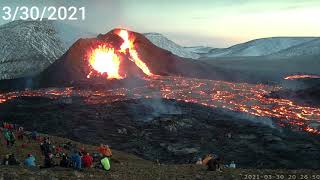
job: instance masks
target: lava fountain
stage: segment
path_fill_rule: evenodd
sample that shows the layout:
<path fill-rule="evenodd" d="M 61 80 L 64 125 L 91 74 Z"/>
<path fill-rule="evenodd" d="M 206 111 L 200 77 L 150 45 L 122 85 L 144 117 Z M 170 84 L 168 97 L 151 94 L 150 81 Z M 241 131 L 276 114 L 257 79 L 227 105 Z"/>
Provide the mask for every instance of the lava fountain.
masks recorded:
<path fill-rule="evenodd" d="M 102 75 L 102 74 L 107 73 L 107 78 L 110 79 L 120 79 L 125 78 L 119 74 L 120 61 L 120 57 L 116 54 L 115 55 L 115 50 L 112 48 L 108 48 L 106 45 L 102 45 L 92 50 L 91 54 L 89 57 L 89 62 L 92 68 Z M 91 73 L 86 77 L 90 78 Z"/>
<path fill-rule="evenodd" d="M 134 46 L 134 37 L 130 37 L 127 30 L 122 29 L 115 34 L 122 38 L 123 42 L 120 47 L 120 50 L 114 47 L 110 47 L 106 44 L 100 45 L 96 48 L 93 48 L 89 53 L 88 57 L 89 64 L 92 69 L 88 75 L 87 74 L 87 78 L 91 77 L 94 71 L 101 75 L 107 74 L 107 79 L 122 79 L 126 77 L 126 74 L 120 74 L 120 66 L 122 59 L 123 61 L 127 60 L 120 57 L 128 57 L 128 60 L 134 62 L 136 66 L 142 70 L 145 75 L 149 76 L 153 75 L 146 64 L 140 59 L 137 51 Z"/>

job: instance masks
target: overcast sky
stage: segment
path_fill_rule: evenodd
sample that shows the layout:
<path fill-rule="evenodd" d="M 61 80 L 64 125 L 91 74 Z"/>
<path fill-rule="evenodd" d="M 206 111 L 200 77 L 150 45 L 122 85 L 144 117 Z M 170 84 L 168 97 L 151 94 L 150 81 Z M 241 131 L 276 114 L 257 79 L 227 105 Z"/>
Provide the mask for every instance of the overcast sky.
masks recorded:
<path fill-rule="evenodd" d="M 99 33 L 104 33 L 115 27 L 123 27 L 140 32 L 158 32 L 164 34 L 170 39 L 180 44 L 188 46 L 193 45 L 207 45 L 215 47 L 224 47 L 258 38 L 277 36 L 320 36 L 320 0 L 0 0 L 1 11 L 3 6 L 31 6 L 35 5 L 40 6 L 71 6 L 86 7 L 87 17 L 85 21 L 67 22 L 92 32 Z M 0 20 L 0 25 L 6 21 Z"/>

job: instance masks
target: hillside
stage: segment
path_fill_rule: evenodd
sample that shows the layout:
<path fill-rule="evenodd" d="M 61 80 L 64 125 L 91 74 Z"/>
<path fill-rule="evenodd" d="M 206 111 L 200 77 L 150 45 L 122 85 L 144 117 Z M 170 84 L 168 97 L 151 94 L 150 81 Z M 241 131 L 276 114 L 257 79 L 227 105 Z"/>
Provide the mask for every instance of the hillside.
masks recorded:
<path fill-rule="evenodd" d="M 232 57 L 253 56 L 263 56 L 272 54 L 289 48 L 301 44 L 311 41 L 316 39 L 317 38 L 309 37 L 273 37 L 271 38 L 267 38 L 257 39 L 243 43 L 232 46 L 228 48 L 214 49 L 213 49 L 208 53 L 204 56 L 209 57 Z"/>
<path fill-rule="evenodd" d="M 65 53 L 68 48 L 80 37 L 84 37 L 89 36 L 89 34 L 66 24 L 60 22 L 52 21 L 14 21 L 0 26 L 0 79 L 9 79 L 18 78 L 24 76 L 33 75 L 40 72 Z"/>
<path fill-rule="evenodd" d="M 219 179 L 223 180 L 234 179 L 240 179 L 250 174 L 255 175 L 259 175 L 280 174 L 286 177 L 293 174 L 297 175 L 302 174 L 309 175 L 310 179 L 314 175 L 319 174 L 320 171 L 300 170 L 269 170 L 247 169 L 226 169 L 221 172 L 212 172 L 206 171 L 206 167 L 191 164 L 179 165 L 171 165 L 159 164 L 149 161 L 141 159 L 133 155 L 114 150 L 111 165 L 111 170 L 107 173 L 104 171 L 96 169 L 86 169 L 83 171 L 76 171 L 72 169 L 58 167 L 47 169 L 39 169 L 37 168 L 33 169 L 27 168 L 22 165 L 14 166 L 0 166 L 0 179 L 26 180 L 30 179 L 34 180 L 41 179 L 55 180 L 64 179 L 120 179 L 118 180 L 126 179 L 137 179 L 141 180 L 158 179 Z M 19 161 L 23 161 L 25 154 L 32 153 L 36 157 L 38 165 L 42 165 L 43 158 L 40 151 L 39 144 L 33 141 L 25 148 L 20 148 L 22 141 L 18 141 L 16 145 L 12 149 L 8 149 L 4 146 L 0 146 L 0 154 L 2 155 L 10 153 L 15 153 Z M 75 144 L 79 147 L 83 147 L 90 152 L 95 152 L 97 146 L 82 144 L 63 138 L 45 135 L 50 138 L 53 143 L 56 144 L 71 142 Z"/>
<path fill-rule="evenodd" d="M 310 41 L 300 44 L 294 46 L 289 48 L 270 55 L 270 57 L 284 57 L 288 58 L 298 56 L 306 56 L 310 55 L 311 56 L 320 55 L 320 39 L 316 39 L 311 41 Z"/>
<path fill-rule="evenodd" d="M 197 59 L 201 56 L 191 51 L 186 50 L 185 48 L 168 39 L 168 38 L 161 34 L 157 33 L 144 33 L 143 35 L 154 44 L 159 47 L 169 51 L 178 56 L 186 58 Z"/>

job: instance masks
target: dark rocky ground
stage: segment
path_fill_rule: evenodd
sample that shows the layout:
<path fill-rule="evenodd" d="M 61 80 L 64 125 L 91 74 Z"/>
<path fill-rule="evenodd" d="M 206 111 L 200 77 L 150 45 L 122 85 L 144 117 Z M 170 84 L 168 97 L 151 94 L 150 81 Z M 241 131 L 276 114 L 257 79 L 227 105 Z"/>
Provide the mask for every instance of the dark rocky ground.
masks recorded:
<path fill-rule="evenodd" d="M 210 152 L 218 154 L 224 158 L 226 163 L 234 160 L 241 168 L 295 168 L 320 169 L 320 137 L 304 132 L 294 131 L 288 128 L 281 128 L 271 127 L 270 119 L 252 117 L 247 115 L 230 112 L 218 109 L 213 109 L 194 104 L 178 102 L 171 100 L 156 100 L 152 99 L 134 100 L 109 104 L 88 105 L 78 98 L 54 100 L 39 97 L 31 98 L 25 98 L 16 99 L 0 105 L 0 119 L 11 121 L 22 125 L 29 129 L 33 129 L 53 135 L 72 139 L 83 143 L 94 144 L 105 143 L 109 144 L 115 149 L 135 154 L 146 159 L 166 163 L 185 163 L 194 162 L 196 158 Z M 227 133 L 231 133 L 232 137 L 228 138 Z"/>
<path fill-rule="evenodd" d="M 273 92 L 268 96 L 272 97 L 277 98 L 282 98 L 289 99 L 295 102 L 296 103 L 309 106 L 319 107 L 320 105 L 320 79 L 305 79 L 291 80 L 285 84 L 284 85 L 284 89 L 279 91 Z"/>
<path fill-rule="evenodd" d="M 300 179 L 308 177 L 308 179 L 319 179 L 320 175 L 320 171 L 307 170 L 305 169 L 295 170 L 275 169 L 277 170 L 263 169 L 223 169 L 222 172 L 212 171 L 207 171 L 205 166 L 192 164 L 178 164 L 170 165 L 157 163 L 139 158 L 134 155 L 119 151 L 113 150 L 113 155 L 111 159 L 111 170 L 106 173 L 105 171 L 93 168 L 77 171 L 71 168 L 66 168 L 56 167 L 47 169 L 33 168 L 28 168 L 22 165 L 10 166 L 0 166 L 0 179 L 3 180 L 59 180 L 63 180 L 67 179 L 71 180 L 88 179 L 98 180 L 102 179 L 121 180 L 148 180 L 153 179 L 166 180 L 170 179 L 175 180 L 203 180 L 207 179 L 224 180 L 252 179 L 253 177 L 261 179 L 270 178 L 270 176 L 274 179 L 284 177 L 281 179 L 288 179 L 295 176 Z M 15 153 L 18 160 L 21 161 L 25 158 L 26 154 L 31 152 L 36 158 L 36 165 L 43 165 L 43 156 L 39 147 L 39 142 L 31 141 L 30 143 L 25 137 L 24 141 L 19 140 L 12 148 L 8 148 L 5 146 L 0 146 L 0 154 Z M 53 136 L 49 136 L 45 134 L 41 134 L 41 136 L 45 136 L 50 138 L 54 145 L 70 142 L 70 139 L 61 138 Z M 83 147 L 90 153 L 95 152 L 98 147 L 72 141 L 77 147 Z M 21 144 L 28 142 L 27 147 L 21 149 Z M 60 159 L 55 159 L 56 163 L 58 163 Z M 1 140 L 4 138 L 0 136 Z"/>

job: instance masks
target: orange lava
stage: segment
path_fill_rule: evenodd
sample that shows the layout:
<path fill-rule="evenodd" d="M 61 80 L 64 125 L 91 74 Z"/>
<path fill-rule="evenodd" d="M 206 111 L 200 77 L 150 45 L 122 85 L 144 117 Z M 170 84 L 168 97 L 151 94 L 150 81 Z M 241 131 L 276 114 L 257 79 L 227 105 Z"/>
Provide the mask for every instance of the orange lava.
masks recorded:
<path fill-rule="evenodd" d="M 243 112 L 254 116 L 275 118 L 278 126 L 289 126 L 314 134 L 320 134 L 320 129 L 315 128 L 313 124 L 320 124 L 320 107 L 312 107 L 299 105 L 288 99 L 279 99 L 267 97 L 270 92 L 279 90 L 281 87 L 257 84 L 259 85 L 243 83 L 233 83 L 229 82 L 179 77 L 153 76 L 153 78 L 146 79 L 147 83 L 143 86 L 132 88 L 121 88 L 105 90 L 76 90 L 72 88 L 58 89 L 52 89 L 28 90 L 20 92 L 12 92 L 4 94 L 0 94 L 0 104 L 20 96 L 42 96 L 54 99 L 63 97 L 78 96 L 83 97 L 86 103 L 90 104 L 111 103 L 111 102 L 143 98 L 159 98 L 174 99 L 180 101 L 195 103 L 214 108 L 222 108 L 234 111 Z"/>
<path fill-rule="evenodd" d="M 308 79 L 306 78 L 315 79 L 319 79 L 320 77 L 320 75 L 290 75 L 292 76 L 288 76 L 283 79 L 288 80 L 303 79 Z"/>
<path fill-rule="evenodd" d="M 120 50 L 116 50 L 112 47 L 108 47 L 107 45 L 101 45 L 94 49 L 90 51 L 88 56 L 89 58 L 89 64 L 94 71 L 98 72 L 98 74 L 102 75 L 106 74 L 108 79 L 121 79 L 125 78 L 125 75 L 121 75 L 119 74 L 121 60 L 119 54 L 125 54 L 129 53 L 129 60 L 135 63 L 137 67 L 139 67 L 148 77 L 153 75 L 147 66 L 139 57 L 138 53 L 135 48 L 133 44 L 134 38 L 130 37 L 128 31 L 121 29 L 118 34 L 124 41 L 120 47 Z M 90 71 L 86 78 L 91 78 L 93 71 Z"/>
<path fill-rule="evenodd" d="M 121 29 L 118 35 L 124 40 L 124 41 L 120 48 L 121 48 L 121 52 L 125 52 L 128 50 L 130 55 L 129 60 L 130 60 L 136 64 L 146 75 L 151 76 L 153 75 L 150 71 L 146 64 L 140 59 L 138 53 L 134 47 L 133 43 L 133 39 L 129 37 L 129 35 L 128 31 L 122 29 L 122 31 Z"/>
<path fill-rule="evenodd" d="M 120 63 L 120 59 L 118 55 L 116 53 L 115 55 L 115 50 L 104 45 L 100 46 L 99 46 L 95 49 L 93 49 L 89 58 L 89 62 L 92 68 L 94 69 L 101 74 L 106 73 L 107 73 L 107 78 L 110 79 L 120 79 L 125 78 L 119 74 Z M 86 77 L 90 78 L 90 74 Z"/>

